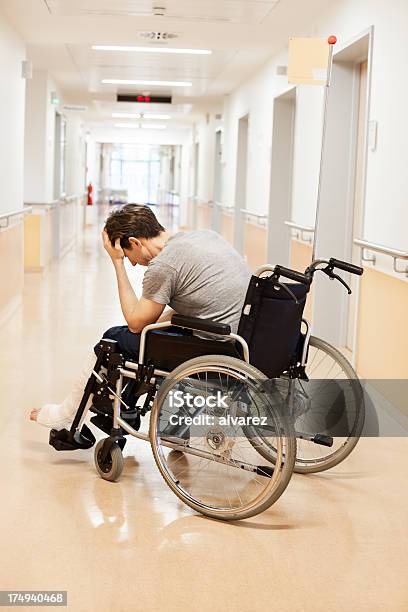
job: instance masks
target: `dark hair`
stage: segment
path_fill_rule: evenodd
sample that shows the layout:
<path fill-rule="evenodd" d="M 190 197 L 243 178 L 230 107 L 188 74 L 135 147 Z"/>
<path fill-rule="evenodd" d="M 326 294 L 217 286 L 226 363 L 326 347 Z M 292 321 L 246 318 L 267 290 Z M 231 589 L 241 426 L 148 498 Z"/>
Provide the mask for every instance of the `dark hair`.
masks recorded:
<path fill-rule="evenodd" d="M 112 244 L 115 245 L 117 239 L 120 239 L 121 248 L 130 248 L 129 237 L 142 238 L 148 239 L 157 237 L 163 231 L 165 231 L 164 227 L 159 223 L 155 215 L 149 206 L 131 203 L 126 205 L 119 209 L 112 212 L 108 218 L 105 225 L 105 229 Z"/>

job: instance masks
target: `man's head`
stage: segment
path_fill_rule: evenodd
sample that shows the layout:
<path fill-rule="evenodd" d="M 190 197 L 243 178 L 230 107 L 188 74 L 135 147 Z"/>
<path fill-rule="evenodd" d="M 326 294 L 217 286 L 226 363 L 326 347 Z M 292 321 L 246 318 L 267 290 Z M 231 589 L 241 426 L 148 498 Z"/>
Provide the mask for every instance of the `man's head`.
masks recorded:
<path fill-rule="evenodd" d="M 157 249 L 157 239 L 165 229 L 158 221 L 155 215 L 148 206 L 136 204 L 127 204 L 121 208 L 112 212 L 106 221 L 105 228 L 112 246 L 115 246 L 118 239 L 126 257 L 130 260 L 133 265 L 139 264 L 146 266 L 149 262 L 157 253 L 161 249 Z"/>

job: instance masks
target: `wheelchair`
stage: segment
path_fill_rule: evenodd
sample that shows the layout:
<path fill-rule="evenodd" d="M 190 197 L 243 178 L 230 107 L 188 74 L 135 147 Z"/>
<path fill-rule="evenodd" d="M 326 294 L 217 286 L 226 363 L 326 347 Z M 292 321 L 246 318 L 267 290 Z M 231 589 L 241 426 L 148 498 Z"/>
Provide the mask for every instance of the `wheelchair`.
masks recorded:
<path fill-rule="evenodd" d="M 351 292 L 343 279 L 335 273 L 335 268 L 361 276 L 363 268 L 332 258 L 328 260 L 315 260 L 303 273 L 278 265 L 264 265 L 251 277 L 237 332 L 233 334 L 228 324 L 176 314 L 171 321 L 148 325 L 142 330 L 138 361 L 128 360 L 117 350 L 115 341 L 104 339 L 99 343 L 100 350 L 70 430 L 50 431 L 50 443 L 56 450 L 72 450 L 92 447 L 97 440 L 84 422 L 91 397 L 92 422 L 109 436 L 96 443 L 94 455 L 96 470 L 103 479 L 117 482 L 124 468 L 123 453 L 127 434 L 150 443 L 156 464 L 167 485 L 189 507 L 209 517 L 224 520 L 246 519 L 264 511 L 277 501 L 287 487 L 293 472 L 305 474 L 326 470 L 342 462 L 356 446 L 364 424 L 364 398 L 357 375 L 345 357 L 328 343 L 311 335 L 310 325 L 302 316 L 314 274 L 318 270 L 339 281 Z M 150 411 L 149 432 L 139 431 L 142 417 Z"/>

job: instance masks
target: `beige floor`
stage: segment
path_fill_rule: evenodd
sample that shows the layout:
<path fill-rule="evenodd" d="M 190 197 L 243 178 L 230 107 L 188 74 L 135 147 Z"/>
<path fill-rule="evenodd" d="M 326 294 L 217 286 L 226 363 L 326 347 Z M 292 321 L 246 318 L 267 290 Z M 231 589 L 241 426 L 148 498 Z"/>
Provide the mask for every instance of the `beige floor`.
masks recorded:
<path fill-rule="evenodd" d="M 43 274 L 27 275 L 23 306 L 0 330 L 2 409 L 0 430 L 1 470 L 0 528 L 1 532 L 0 589 L 67 589 L 70 611 L 176 610 L 180 608 L 208 611 L 253 611 L 273 609 L 283 611 L 408 611 L 408 485 L 407 466 L 408 440 L 363 440 L 349 459 L 329 473 L 307 477 L 294 476 L 288 488 L 276 505 L 256 518 L 235 525 L 219 523 L 195 515 L 168 490 L 155 467 L 148 444 L 131 440 L 126 447 L 125 470 L 121 481 L 113 485 L 98 478 L 93 468 L 92 451 L 59 454 L 47 445 L 47 430 L 27 421 L 27 410 L 47 400 L 59 400 L 67 391 L 88 348 L 106 328 L 121 321 L 111 264 L 97 244 L 99 237 L 95 230 L 59 263 Z M 133 270 L 137 283 L 141 277 Z"/>

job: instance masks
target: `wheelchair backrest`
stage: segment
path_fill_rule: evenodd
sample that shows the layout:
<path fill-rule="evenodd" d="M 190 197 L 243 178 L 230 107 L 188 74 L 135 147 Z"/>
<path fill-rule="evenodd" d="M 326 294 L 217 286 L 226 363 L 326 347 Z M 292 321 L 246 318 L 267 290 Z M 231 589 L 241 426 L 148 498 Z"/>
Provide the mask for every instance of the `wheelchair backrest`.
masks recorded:
<path fill-rule="evenodd" d="M 263 279 L 252 275 L 246 296 L 239 324 L 238 333 L 248 342 L 250 353 L 250 363 L 256 367 L 270 378 L 280 376 L 293 363 L 297 361 L 301 337 L 301 320 L 309 287 L 302 284 L 292 283 L 286 285 L 297 298 L 297 302 L 282 288 L 277 286 L 271 275 Z"/>

